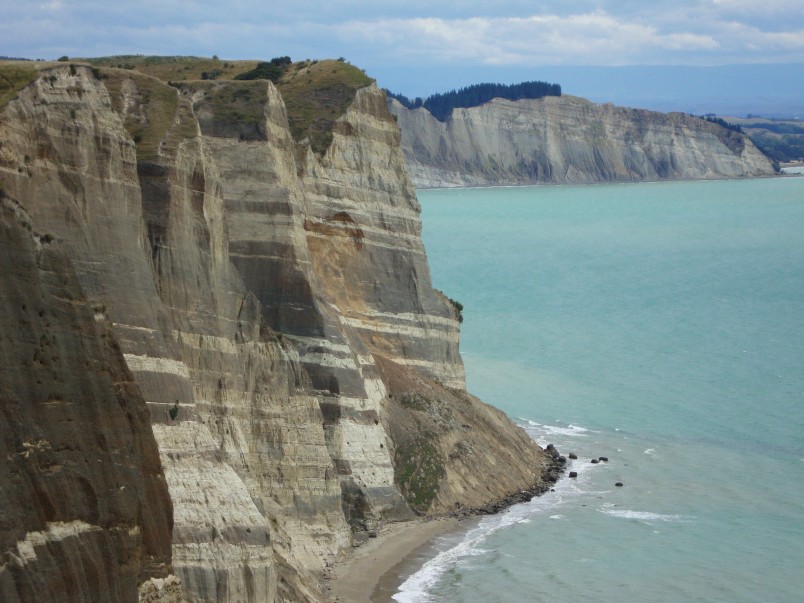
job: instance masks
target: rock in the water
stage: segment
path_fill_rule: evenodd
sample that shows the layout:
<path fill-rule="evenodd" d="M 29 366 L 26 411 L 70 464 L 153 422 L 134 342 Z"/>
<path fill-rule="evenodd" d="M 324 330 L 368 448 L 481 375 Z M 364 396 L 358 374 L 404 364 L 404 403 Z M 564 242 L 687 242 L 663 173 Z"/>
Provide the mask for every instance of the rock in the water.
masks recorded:
<path fill-rule="evenodd" d="M 599 456 L 599 461 L 604 462 L 608 462 L 608 457 L 602 456 L 600 458 Z"/>
<path fill-rule="evenodd" d="M 600 461 L 597 459 L 591 459 L 591 463 L 594 464 L 598 464 Z"/>
<path fill-rule="evenodd" d="M 616 481 L 615 486 L 620 487 L 624 486 L 622 482 L 617 482 Z"/>
<path fill-rule="evenodd" d="M 569 459 L 575 460 L 579 459 L 578 458 L 577 454 L 573 453 L 569 453 Z"/>
<path fill-rule="evenodd" d="M 569 477 L 572 478 L 577 478 L 578 474 L 576 471 L 570 471 L 569 473 Z"/>

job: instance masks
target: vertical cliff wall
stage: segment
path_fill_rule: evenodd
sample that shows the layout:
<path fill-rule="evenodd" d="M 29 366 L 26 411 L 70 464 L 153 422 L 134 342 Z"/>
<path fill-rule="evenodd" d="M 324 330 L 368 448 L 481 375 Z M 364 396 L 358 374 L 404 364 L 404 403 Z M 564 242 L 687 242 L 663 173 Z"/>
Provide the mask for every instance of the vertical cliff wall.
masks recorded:
<path fill-rule="evenodd" d="M 388 107 L 397 118 L 402 132 L 402 147 L 413 179 L 418 188 L 507 184 L 574 183 L 751 177 L 773 175 L 773 164 L 746 136 L 701 119 L 678 113 L 667 114 L 593 103 L 579 97 L 566 96 L 514 101 L 495 99 L 478 107 L 455 109 L 446 122 L 437 121 L 426 109 L 409 110 L 391 98 Z"/>
<path fill-rule="evenodd" d="M 17 307 L 69 307 L 89 320 L 82 341 L 99 340 L 90 360 L 66 348 L 58 358 L 98 370 L 126 394 L 124 437 L 138 443 L 124 446 L 131 469 L 114 483 L 130 493 L 114 527 L 78 512 L 40 515 L 24 507 L 17 513 L 31 524 L 28 534 L 46 534 L 54 522 L 70 524 L 95 538 L 111 538 L 118 526 L 126 526 L 127 541 L 115 542 L 106 562 L 125 557 L 130 568 L 110 590 L 123 600 L 168 598 L 176 593 L 170 565 L 181 580 L 184 598 L 201 601 L 312 601 L 322 599 L 318 578 L 326 563 L 385 521 L 465 507 L 482 507 L 542 482 L 548 464 L 540 450 L 503 416 L 465 393 L 457 316 L 448 301 L 432 287 L 420 234 L 419 208 L 401 155 L 398 130 L 376 86 L 361 87 L 332 122 L 331 142 L 322 153 L 292 136 L 285 103 L 274 85 L 266 81 L 187 81 L 172 86 L 136 71 L 61 64 L 44 67 L 9 101 L 0 117 L 0 161 L 9 245 L 29 259 L 2 276 L 10 289 L 27 280 L 45 283 L 30 301 L 5 296 L 2 303 Z M 54 417 L 22 415 L 8 429 L 9 454 L 44 455 Z M 8 562 L 3 569 L 3 589 L 35 589 L 38 573 L 13 571 Z M 23 401 L 54 405 L 49 393 L 20 389 L 7 371 L 0 385 Z M 97 505 L 107 505 L 106 476 L 87 475 L 84 486 L 69 484 L 60 487 L 96 491 Z M 6 554 L 27 537 L 4 524 L 1 533 Z M 56 591 L 95 601 L 58 572 Z M 102 409 L 85 417 L 87 434 L 103 430 Z M 43 491 L 30 484 L 18 494 L 42 505 Z M 36 367 L 19 360 L 21 378 L 35 381 Z M 3 339 L 5 359 L 20 352 L 14 339 Z M 92 554 L 75 560 L 75 572 L 86 572 Z M 51 281 L 72 283 L 70 297 L 53 288 Z M 62 377 L 74 390 L 83 373 Z M 486 479 L 506 465 L 503 479 Z M 93 458 L 100 468 L 118 460 Z M 4 392 L 3 409 L 16 407 Z"/>
<path fill-rule="evenodd" d="M 0 599 L 6 601 L 80 600 L 85 601 L 136 601 L 140 592 L 162 591 L 163 600 L 170 600 L 179 594 L 170 580 L 172 508 L 146 406 L 117 343 L 104 304 L 86 295 L 68 246 L 49 231 L 37 231 L 24 208 L 0 191 L 0 400 L 0 551 Z"/>

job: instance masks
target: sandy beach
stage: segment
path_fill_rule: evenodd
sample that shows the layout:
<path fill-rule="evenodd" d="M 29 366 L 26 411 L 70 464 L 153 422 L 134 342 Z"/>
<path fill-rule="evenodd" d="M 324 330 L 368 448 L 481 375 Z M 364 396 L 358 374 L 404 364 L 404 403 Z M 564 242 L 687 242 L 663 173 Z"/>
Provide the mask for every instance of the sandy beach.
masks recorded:
<path fill-rule="evenodd" d="M 433 538 L 448 532 L 458 531 L 469 526 L 469 522 L 461 522 L 456 519 L 436 519 L 427 521 L 416 521 L 395 523 L 384 526 L 376 538 L 371 539 L 360 547 L 353 549 L 349 558 L 336 564 L 332 572 L 332 578 L 328 581 L 330 601 L 340 603 L 382 603 L 390 600 L 401 580 L 399 576 L 415 571 L 420 553 L 425 552 Z"/>

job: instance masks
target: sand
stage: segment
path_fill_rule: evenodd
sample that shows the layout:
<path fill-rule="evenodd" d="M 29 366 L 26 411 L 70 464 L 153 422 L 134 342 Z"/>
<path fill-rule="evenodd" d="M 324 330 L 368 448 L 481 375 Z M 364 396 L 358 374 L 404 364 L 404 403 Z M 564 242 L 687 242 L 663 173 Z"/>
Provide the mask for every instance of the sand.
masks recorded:
<path fill-rule="evenodd" d="M 448 532 L 456 532 L 469 527 L 469 522 L 460 522 L 456 519 L 436 519 L 438 520 L 404 522 L 385 525 L 376 538 L 371 539 L 358 548 L 353 549 L 349 558 L 336 564 L 327 583 L 331 600 L 340 603 L 383 603 L 389 601 L 405 577 L 416 571 L 421 564 L 423 555 L 431 548 L 431 541 L 436 537 Z"/>

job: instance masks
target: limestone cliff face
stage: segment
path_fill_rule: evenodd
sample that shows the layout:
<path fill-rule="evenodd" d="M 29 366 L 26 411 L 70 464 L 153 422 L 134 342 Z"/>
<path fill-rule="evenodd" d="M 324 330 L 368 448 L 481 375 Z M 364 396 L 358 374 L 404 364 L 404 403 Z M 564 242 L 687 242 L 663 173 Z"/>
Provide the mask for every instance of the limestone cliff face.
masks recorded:
<path fill-rule="evenodd" d="M 457 317 L 446 299 L 433 289 L 420 236 L 419 208 L 399 147 L 399 132 L 379 89 L 363 87 L 334 125 L 332 142 L 322 156 L 292 137 L 283 100 L 271 82 L 195 81 L 172 86 L 133 71 L 62 65 L 46 67 L 0 113 L 0 173 L 4 194 L 4 244 L 20 252 L 4 258 L 2 302 L 19 322 L 19 336 L 1 338 L 5 366 L 18 366 L 18 374 L 2 373 L 5 448 L 18 465 L 0 484 L 3 497 L 13 496 L 5 486 L 36 460 L 13 495 L 33 502 L 3 505 L 16 510 L 0 527 L 5 563 L 0 570 L 0 587 L 24 601 L 42 589 L 79 600 L 142 600 L 175 598 L 181 578 L 181 597 L 199 601 L 320 601 L 319 577 L 326 563 L 386 521 L 465 506 L 478 508 L 541 482 L 548 465 L 543 454 L 506 418 L 465 393 Z M 124 564 L 97 592 L 76 587 L 73 573 L 55 572 L 52 585 L 41 586 L 38 571 L 53 564 L 49 556 L 18 552 L 53 541 L 77 547 L 85 539 L 106 552 L 100 566 L 86 544 L 68 571 L 103 573 Z M 69 451 L 92 441 L 74 480 L 52 482 L 64 492 L 65 510 L 44 505 L 53 495 L 37 484 L 56 479 Z M 68 420 L 79 391 L 92 400 L 80 430 L 59 432 L 54 422 Z M 46 379 L 64 384 L 61 389 L 40 384 L 38 361 L 54 364 Z M 67 317 L 52 337 L 54 311 Z M 507 471 L 500 480 L 483 479 L 504 465 Z M 96 465 L 127 468 L 96 474 Z M 43 412 L 14 410 L 40 403 Z"/>
<path fill-rule="evenodd" d="M 549 183 L 581 183 L 751 177 L 775 174 L 772 163 L 747 137 L 714 124 L 679 113 L 667 114 L 594 103 L 573 96 L 549 97 L 539 99 L 512 101 L 496 99 L 478 107 L 454 110 L 450 118 L 443 124 L 424 109 L 409 110 L 391 98 L 388 107 L 397 118 L 402 132 L 402 146 L 413 180 L 418 188 Z"/>

